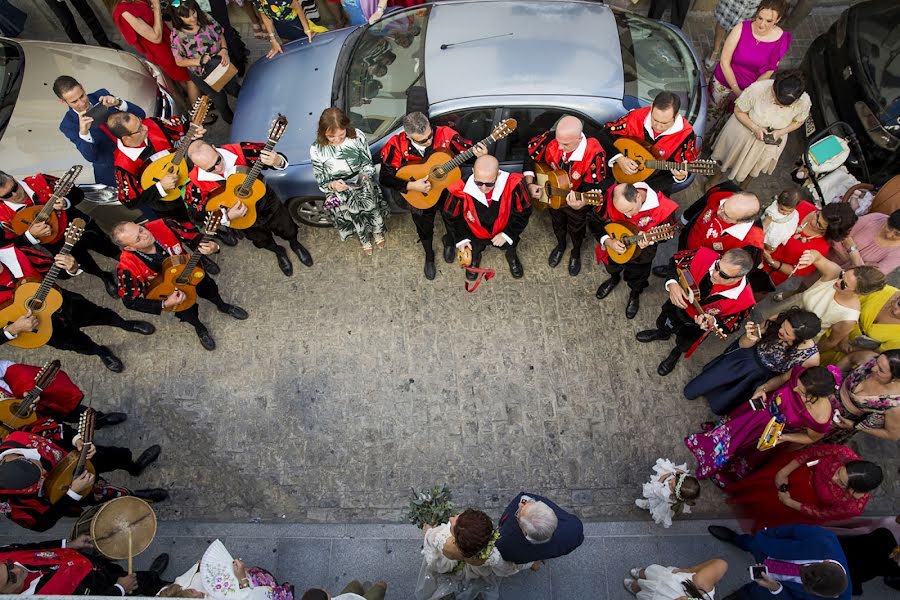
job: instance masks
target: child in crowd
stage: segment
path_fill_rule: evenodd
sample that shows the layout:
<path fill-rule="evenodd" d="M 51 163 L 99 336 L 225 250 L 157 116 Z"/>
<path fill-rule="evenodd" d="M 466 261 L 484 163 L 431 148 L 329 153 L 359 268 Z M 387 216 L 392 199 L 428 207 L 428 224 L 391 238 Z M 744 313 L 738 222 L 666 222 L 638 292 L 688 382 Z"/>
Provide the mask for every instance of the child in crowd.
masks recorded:
<path fill-rule="evenodd" d="M 649 481 L 643 485 L 643 498 L 635 500 L 635 504 L 642 509 L 648 510 L 656 523 L 661 524 L 666 528 L 671 527 L 673 515 L 690 513 L 690 506 L 694 504 L 700 493 L 701 488 L 698 480 L 689 473 L 686 463 L 676 466 L 671 460 L 659 458 L 653 467 L 653 473 Z"/>
<path fill-rule="evenodd" d="M 772 252 L 779 246 L 787 242 L 796 231 L 799 224 L 799 214 L 795 208 L 802 198 L 800 194 L 793 190 L 787 190 L 780 193 L 776 198 L 767 208 L 763 217 L 763 227 L 765 235 L 764 243 L 767 251 Z"/>

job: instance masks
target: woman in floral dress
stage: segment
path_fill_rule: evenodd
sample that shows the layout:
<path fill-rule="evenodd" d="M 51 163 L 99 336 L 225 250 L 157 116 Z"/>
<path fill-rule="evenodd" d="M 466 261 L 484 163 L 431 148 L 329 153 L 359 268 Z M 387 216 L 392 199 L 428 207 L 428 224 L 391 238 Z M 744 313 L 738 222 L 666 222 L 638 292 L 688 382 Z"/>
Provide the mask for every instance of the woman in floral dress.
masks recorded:
<path fill-rule="evenodd" d="M 360 240 L 364 254 L 371 256 L 373 252 L 373 244 L 381 250 L 385 245 L 385 219 L 390 210 L 374 177 L 375 170 L 369 148 L 363 132 L 353 127 L 345 113 L 336 108 L 328 108 L 322 114 L 319 121 L 316 143 L 309 149 L 315 178 L 321 191 L 328 195 L 325 206 L 330 210 L 336 228 L 342 241 L 355 234 Z"/>
<path fill-rule="evenodd" d="M 840 418 L 835 429 L 827 436 L 826 441 L 837 444 L 844 444 L 859 431 L 874 437 L 894 442 L 900 439 L 900 350 L 893 349 L 878 354 L 864 351 L 852 353 L 839 361 L 838 366 L 845 371 L 849 371 L 840 390 Z"/>

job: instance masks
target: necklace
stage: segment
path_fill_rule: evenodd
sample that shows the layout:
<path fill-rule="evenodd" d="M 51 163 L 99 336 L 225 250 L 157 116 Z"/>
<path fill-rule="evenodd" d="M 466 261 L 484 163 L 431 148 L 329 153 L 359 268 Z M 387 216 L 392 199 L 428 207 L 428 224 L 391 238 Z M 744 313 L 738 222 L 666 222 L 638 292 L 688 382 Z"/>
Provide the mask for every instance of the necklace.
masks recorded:
<path fill-rule="evenodd" d="M 803 231 L 808 223 L 805 220 L 799 224 L 798 227 L 793 236 L 793 238 L 805 243 L 812 239 L 817 238 L 822 236 L 822 233 L 820 232 L 813 235 L 805 235 Z"/>

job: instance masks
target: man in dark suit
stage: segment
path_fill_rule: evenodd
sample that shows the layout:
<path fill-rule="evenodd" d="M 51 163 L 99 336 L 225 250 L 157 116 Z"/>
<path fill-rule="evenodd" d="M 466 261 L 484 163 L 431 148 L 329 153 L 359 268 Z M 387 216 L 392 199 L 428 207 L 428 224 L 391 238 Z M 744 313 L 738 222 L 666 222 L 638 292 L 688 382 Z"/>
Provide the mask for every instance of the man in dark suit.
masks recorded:
<path fill-rule="evenodd" d="M 501 517 L 499 526 L 500 538 L 496 543 L 496 547 L 504 560 L 518 564 L 541 561 L 569 554 L 584 542 L 582 522 L 574 515 L 565 511 L 548 499 L 538 495 L 521 492 L 508 506 Z M 532 569 L 537 570 L 537 564 Z"/>
<path fill-rule="evenodd" d="M 716 538 L 736 546 L 753 554 L 757 562 L 767 568 L 768 574 L 763 574 L 724 599 L 726 600 L 762 600 L 776 597 L 780 599 L 813 600 L 820 598 L 837 598 L 841 600 L 851 600 L 851 589 L 848 564 L 843 550 L 835 534 L 821 527 L 802 525 L 790 525 L 775 528 L 765 529 L 754 535 L 739 535 L 731 529 L 720 526 L 709 526 L 708 531 Z"/>
<path fill-rule="evenodd" d="M 110 112 L 128 111 L 143 119 L 146 113 L 138 106 L 112 95 L 104 87 L 88 95 L 77 80 L 69 76 L 60 76 L 54 81 L 53 90 L 62 103 L 69 107 L 59 124 L 60 131 L 74 144 L 86 161 L 93 163 L 95 181 L 112 187 L 116 186 L 113 158 L 117 140 L 109 132 L 105 123 L 96 123 L 84 114 L 93 104 L 100 103 L 109 108 Z"/>

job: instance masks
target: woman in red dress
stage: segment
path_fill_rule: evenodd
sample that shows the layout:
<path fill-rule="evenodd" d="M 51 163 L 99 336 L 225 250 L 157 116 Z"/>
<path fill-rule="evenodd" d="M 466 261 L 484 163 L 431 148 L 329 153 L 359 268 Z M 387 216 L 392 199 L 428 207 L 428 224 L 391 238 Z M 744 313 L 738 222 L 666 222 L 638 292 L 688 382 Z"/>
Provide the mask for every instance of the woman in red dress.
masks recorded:
<path fill-rule="evenodd" d="M 765 527 L 775 527 L 788 524 L 820 524 L 857 517 L 862 513 L 870 497 L 869 492 L 881 484 L 884 474 L 879 466 L 867 461 L 863 461 L 850 449 L 844 446 L 820 444 L 778 457 L 765 467 L 727 488 L 727 502 L 735 507 L 740 516 L 753 520 L 751 531 L 755 532 Z"/>

